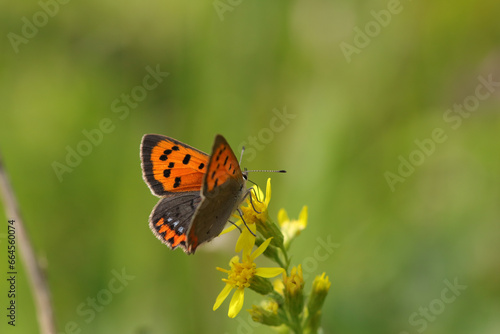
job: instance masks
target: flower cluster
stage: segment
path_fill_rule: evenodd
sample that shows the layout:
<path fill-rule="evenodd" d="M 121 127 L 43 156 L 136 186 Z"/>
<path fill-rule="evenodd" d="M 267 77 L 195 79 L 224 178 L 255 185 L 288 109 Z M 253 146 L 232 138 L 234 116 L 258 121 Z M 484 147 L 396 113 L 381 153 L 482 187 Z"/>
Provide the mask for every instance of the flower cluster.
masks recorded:
<path fill-rule="evenodd" d="M 288 251 L 293 240 L 306 228 L 308 213 L 306 205 L 301 211 L 297 220 L 290 220 L 285 210 L 281 209 L 278 214 L 278 225 L 271 220 L 268 213 L 268 208 L 271 197 L 271 184 L 268 178 L 265 197 L 259 186 L 254 187 L 246 202 L 246 206 L 242 206 L 243 218 L 222 233 L 227 233 L 245 222 L 235 247 L 235 253 L 241 253 L 241 260 L 239 255 L 234 256 L 229 262 L 229 269 L 215 268 L 228 276 L 221 280 L 226 284 L 216 299 L 213 309 L 217 310 L 234 289 L 229 305 L 228 317 L 234 318 L 241 310 L 243 306 L 245 289 L 249 288 L 254 291 L 269 298 L 262 301 L 260 305 L 254 305 L 248 310 L 254 321 L 270 326 L 281 326 L 295 333 L 316 333 L 320 327 L 321 311 L 330 286 L 329 277 L 324 273 L 314 279 L 311 291 L 306 301 L 304 290 L 305 284 L 301 264 L 289 270 L 290 262 Z M 276 263 L 279 267 L 258 267 L 254 260 L 262 254 Z M 277 279 L 272 283 L 268 279 L 282 274 L 282 279 Z"/>

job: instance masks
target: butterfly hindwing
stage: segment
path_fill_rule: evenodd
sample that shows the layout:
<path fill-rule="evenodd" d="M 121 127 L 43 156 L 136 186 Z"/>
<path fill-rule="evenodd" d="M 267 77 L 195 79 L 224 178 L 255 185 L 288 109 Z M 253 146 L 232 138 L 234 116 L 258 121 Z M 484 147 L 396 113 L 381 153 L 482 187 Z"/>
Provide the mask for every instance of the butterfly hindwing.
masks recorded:
<path fill-rule="evenodd" d="M 149 224 L 151 229 L 157 238 L 167 245 L 172 249 L 174 249 L 179 246 L 187 253 L 187 246 L 186 235 L 191 225 L 194 214 L 201 201 L 201 197 L 199 192 L 186 192 L 179 195 L 163 197 L 157 204 L 150 215 Z"/>
<path fill-rule="evenodd" d="M 182 192 L 197 191 L 201 189 L 205 172 L 206 172 L 209 159 L 208 155 L 190 146 L 176 140 L 172 138 L 160 135 L 148 134 L 143 137 L 141 145 L 141 157 L 143 177 L 153 193 L 158 196 L 162 196 L 174 193 Z"/>

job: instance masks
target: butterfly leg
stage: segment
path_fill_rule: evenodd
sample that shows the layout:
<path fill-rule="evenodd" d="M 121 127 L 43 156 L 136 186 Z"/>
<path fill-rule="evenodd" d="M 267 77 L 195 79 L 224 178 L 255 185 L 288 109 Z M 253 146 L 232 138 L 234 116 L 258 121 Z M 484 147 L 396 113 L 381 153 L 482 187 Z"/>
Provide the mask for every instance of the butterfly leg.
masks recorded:
<path fill-rule="evenodd" d="M 255 199 L 260 203 L 262 203 L 259 199 L 257 195 L 257 194 L 256 190 L 252 187 L 253 188 L 248 189 L 248 193 L 249 192 L 253 191 L 254 193 Z M 249 181 L 256 185 L 257 185 L 256 183 L 250 180 L 247 181 Z M 245 196 L 246 197 L 248 194 L 245 195 Z"/>
<path fill-rule="evenodd" d="M 250 230 L 243 217 L 243 213 L 239 207 L 237 210 L 245 226 L 251 234 L 255 237 L 257 236 Z"/>
<path fill-rule="evenodd" d="M 260 203 L 262 203 L 262 201 L 260 201 L 257 195 L 257 193 L 255 189 L 254 188 L 250 188 L 250 192 L 251 191 L 253 190 L 255 199 Z"/>
<path fill-rule="evenodd" d="M 251 194 L 251 193 L 253 189 L 255 193 L 255 189 L 251 188 L 247 190 L 241 201 L 242 203 L 249 195 L 250 201 L 250 203 L 254 211 L 259 214 L 261 213 L 260 211 L 256 210 L 255 206 L 254 206 Z M 256 199 L 259 203 L 263 203 L 260 201 L 259 201 L 256 197 Z"/>
<path fill-rule="evenodd" d="M 227 221 L 229 222 L 237 228 L 240 232 L 241 234 L 242 231 L 240 227 L 230 220 Z"/>
<path fill-rule="evenodd" d="M 255 189 L 251 188 L 249 192 L 250 196 L 249 195 L 250 199 L 250 203 L 253 209 L 256 213 L 261 214 L 259 213 L 262 213 L 255 208 L 252 198 L 254 197 L 251 194 L 251 190 L 254 190 L 255 193 Z M 255 194 L 255 198 L 259 203 L 263 203 L 262 202 L 258 200 L 256 195 Z"/>

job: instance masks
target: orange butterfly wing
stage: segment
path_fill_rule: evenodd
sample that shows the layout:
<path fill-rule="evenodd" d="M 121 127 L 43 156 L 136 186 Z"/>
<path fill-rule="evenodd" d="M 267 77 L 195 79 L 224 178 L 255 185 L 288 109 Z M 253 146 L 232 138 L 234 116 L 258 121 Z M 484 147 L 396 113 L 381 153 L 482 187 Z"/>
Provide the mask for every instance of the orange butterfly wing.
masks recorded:
<path fill-rule="evenodd" d="M 205 184 L 203 191 L 204 195 L 215 190 L 213 189 L 228 181 L 228 179 L 233 178 L 242 181 L 243 177 L 238 161 L 232 150 L 223 136 L 217 135 L 214 142 L 212 152 L 208 166 L 208 169 L 206 173 Z"/>
<path fill-rule="evenodd" d="M 202 188 L 203 180 L 209 160 L 209 156 L 203 152 L 172 138 L 160 135 L 148 134 L 142 138 L 141 147 L 141 161 L 144 179 L 154 195 L 163 196 L 179 192 L 198 191 Z"/>

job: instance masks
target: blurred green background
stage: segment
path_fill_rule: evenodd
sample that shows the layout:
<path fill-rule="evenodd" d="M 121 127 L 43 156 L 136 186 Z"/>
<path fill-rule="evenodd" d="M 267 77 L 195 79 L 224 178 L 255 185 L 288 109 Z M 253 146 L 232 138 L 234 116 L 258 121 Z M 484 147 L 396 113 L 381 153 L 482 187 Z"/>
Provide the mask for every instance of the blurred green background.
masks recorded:
<path fill-rule="evenodd" d="M 195 3 L 176 1 L 72 1 L 62 4 L 45 0 L 0 3 L 1 58 L 0 67 L 0 93 L 1 99 L 0 148 L 35 248 L 47 268 L 59 333 L 71 333 L 66 326 L 75 323 L 77 333 L 272 333 L 271 329 L 252 325 L 245 310 L 261 298 L 252 292 L 246 294 L 244 309 L 237 319 L 227 319 L 228 300 L 214 313 L 211 308 L 223 284 L 215 266 L 227 267 L 238 232 L 220 237 L 191 256 L 166 248 L 150 232 L 147 219 L 157 200 L 142 181 L 138 147 L 145 132 L 168 135 L 208 152 L 216 133 L 223 134 L 237 153 L 244 143 L 250 149 L 242 165 L 250 169 L 288 169 L 286 175 L 251 174 L 251 179 L 263 186 L 270 175 L 273 189 L 270 211 L 274 217 L 282 206 L 295 218 L 304 204 L 309 206 L 309 226 L 292 246 L 293 263 L 303 263 L 308 276 L 307 291 L 314 276 L 326 271 L 333 283 L 324 308 L 323 333 L 498 333 L 500 329 L 499 120 L 500 86 L 479 87 L 480 98 L 474 97 L 482 79 L 500 82 L 500 3 L 492 1 L 391 1 L 280 1 L 276 2 L 226 1 Z M 22 264 L 19 259 L 17 327 L 6 326 L 6 279 L 0 279 L 2 333 L 38 333 L 34 305 Z M 123 271 L 135 278 L 96 311 L 86 304 L 109 286 L 114 273 Z M 54 170 L 54 162 L 66 165 L 67 151 L 79 149 L 91 151 L 59 178 Z M 154 90 L 140 90 L 148 67 L 170 73 Z M 452 303 L 440 302 L 446 280 L 467 286 Z M 84 132 L 97 129 L 104 120 L 109 131 L 89 149 L 79 144 L 87 139 Z M 418 161 L 413 172 L 389 185 L 387 173 L 406 173 L 400 159 Z M 7 272 L 6 223 L 0 232 L 1 273 Z M 339 245 L 326 257 L 317 258 L 318 237 Z M 428 144 L 434 130 L 441 128 L 446 140 Z M 140 96 L 136 104 L 121 102 L 122 94 Z M 286 110 L 290 117 L 284 124 L 272 119 Z M 466 102 L 472 112 L 447 111 Z M 421 152 L 415 141 L 427 143 L 428 155 Z M 352 52 L 346 57 L 341 47 L 349 44 Z M 421 308 L 431 308 L 426 319 Z"/>

